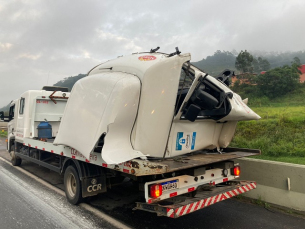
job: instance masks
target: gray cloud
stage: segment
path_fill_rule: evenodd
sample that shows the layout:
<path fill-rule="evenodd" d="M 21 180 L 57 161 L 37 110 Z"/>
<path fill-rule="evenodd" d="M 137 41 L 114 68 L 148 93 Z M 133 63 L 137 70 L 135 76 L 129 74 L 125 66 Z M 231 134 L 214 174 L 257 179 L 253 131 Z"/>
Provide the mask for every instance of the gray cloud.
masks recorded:
<path fill-rule="evenodd" d="M 194 62 L 213 54 L 217 50 L 237 50 L 288 51 L 304 50 L 303 38 L 305 33 L 301 26 L 305 18 L 304 10 L 305 2 L 301 0 L 261 1 L 244 1 L 240 0 L 224 1 L 194 1 L 180 2 L 171 0 L 167 1 L 102 1 L 94 0 L 82 1 L 78 0 L 74 1 L 61 0 L 55 1 L 31 0 L 0 0 L 0 72 L 1 86 L 0 107 L 4 106 L 11 100 L 20 96 L 22 92 L 31 89 L 37 89 L 48 83 L 53 84 L 65 77 L 85 73 L 97 64 L 106 60 L 134 52 L 147 51 L 160 45 L 162 52 L 172 52 L 177 45 L 182 52 L 190 52 Z"/>

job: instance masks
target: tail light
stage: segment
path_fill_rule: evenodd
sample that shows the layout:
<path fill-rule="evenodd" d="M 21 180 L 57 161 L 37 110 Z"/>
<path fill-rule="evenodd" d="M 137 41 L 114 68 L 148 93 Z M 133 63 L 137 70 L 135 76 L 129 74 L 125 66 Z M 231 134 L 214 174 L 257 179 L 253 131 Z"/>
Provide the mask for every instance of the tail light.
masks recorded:
<path fill-rule="evenodd" d="M 235 176 L 240 176 L 240 166 L 235 166 L 233 170 L 234 177 Z"/>
<path fill-rule="evenodd" d="M 160 184 L 153 184 L 155 185 L 151 185 L 150 188 L 150 196 L 153 198 L 157 198 L 161 196 L 162 194 L 162 185 Z"/>

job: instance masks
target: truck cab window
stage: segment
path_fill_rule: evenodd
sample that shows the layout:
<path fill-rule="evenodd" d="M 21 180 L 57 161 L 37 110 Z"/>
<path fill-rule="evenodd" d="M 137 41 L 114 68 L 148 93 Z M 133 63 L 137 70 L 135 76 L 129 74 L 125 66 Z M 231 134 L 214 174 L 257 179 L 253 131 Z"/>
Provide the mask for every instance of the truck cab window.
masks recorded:
<path fill-rule="evenodd" d="M 175 109 L 175 113 L 176 115 L 183 102 L 192 84 L 195 77 L 194 72 L 193 70 L 189 68 L 188 63 L 185 63 L 182 68 L 181 71 L 178 90 Z"/>
<path fill-rule="evenodd" d="M 19 114 L 23 114 L 24 112 L 24 108 L 25 98 L 21 98 L 20 101 L 20 105 Z"/>

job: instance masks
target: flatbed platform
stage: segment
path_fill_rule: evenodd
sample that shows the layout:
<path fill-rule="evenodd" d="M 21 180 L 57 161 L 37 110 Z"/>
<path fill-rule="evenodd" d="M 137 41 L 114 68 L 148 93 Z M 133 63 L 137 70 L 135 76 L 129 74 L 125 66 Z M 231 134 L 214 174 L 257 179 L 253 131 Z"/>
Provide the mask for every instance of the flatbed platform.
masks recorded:
<path fill-rule="evenodd" d="M 24 138 L 23 145 L 39 150 L 38 151 L 44 151 L 78 160 L 97 165 L 107 168 L 116 170 L 125 173 L 131 174 L 135 176 L 155 175 L 173 172 L 180 170 L 197 167 L 219 162 L 236 159 L 237 158 L 252 156 L 261 154 L 261 150 L 240 148 L 225 148 L 220 152 L 214 152 L 206 150 L 193 152 L 188 154 L 171 158 L 164 158 L 166 159 L 158 158 L 135 159 L 118 164 L 108 164 L 101 158 L 101 153 L 93 152 L 90 153 L 90 158 L 84 157 L 81 153 L 70 147 L 61 145 L 54 145 L 51 140 L 46 142 L 28 138 Z M 37 163 L 37 159 L 29 157 L 29 152 L 25 155 L 17 154 L 24 159 L 32 161 Z"/>
<path fill-rule="evenodd" d="M 191 154 L 180 156 L 174 158 L 170 158 L 162 160 L 150 160 L 150 162 L 155 162 L 166 167 L 167 172 L 173 172 L 178 170 L 190 168 L 219 162 L 244 157 L 259 155 L 262 154 L 260 150 L 253 149 L 235 148 L 225 148 L 221 153 L 217 152 L 213 153 L 205 151 L 197 151 Z"/>

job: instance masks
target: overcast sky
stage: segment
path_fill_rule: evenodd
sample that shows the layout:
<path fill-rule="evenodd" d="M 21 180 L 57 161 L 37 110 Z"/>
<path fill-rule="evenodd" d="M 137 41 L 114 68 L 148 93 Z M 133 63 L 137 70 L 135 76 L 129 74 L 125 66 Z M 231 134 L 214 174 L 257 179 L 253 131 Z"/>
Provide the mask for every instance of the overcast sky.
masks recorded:
<path fill-rule="evenodd" d="M 126 55 L 134 52 L 147 51 L 158 46 L 162 47 L 160 51 L 169 53 L 174 51 L 176 46 L 184 53 L 188 52 L 192 53 L 192 61 L 197 61 L 209 55 L 213 55 L 216 50 L 236 51 L 245 50 L 280 51 L 295 51 L 304 50 L 305 40 L 305 0 L 299 0 L 248 0 L 212 1 L 204 0 L 192 1 L 164 0 L 142 1 L 70 0 L 0 0 L 0 77 L 1 81 L 0 100 L 0 107 L 5 105 L 25 91 L 31 89 L 39 89 L 44 85 L 51 85 L 64 78 L 82 73 L 86 73 L 94 66 L 106 60 L 115 58 L 120 55 Z"/>

